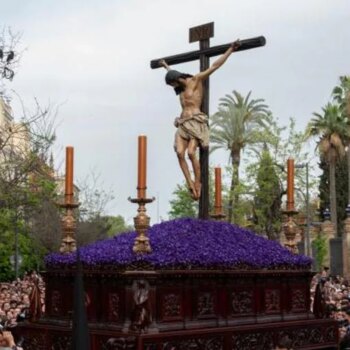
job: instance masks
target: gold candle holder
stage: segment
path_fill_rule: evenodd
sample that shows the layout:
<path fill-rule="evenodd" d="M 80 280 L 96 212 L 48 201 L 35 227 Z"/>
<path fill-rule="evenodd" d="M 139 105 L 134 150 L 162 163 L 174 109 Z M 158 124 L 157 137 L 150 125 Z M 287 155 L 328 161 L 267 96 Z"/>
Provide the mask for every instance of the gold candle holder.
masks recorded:
<path fill-rule="evenodd" d="M 129 197 L 128 200 L 132 203 L 138 204 L 138 213 L 136 217 L 134 217 L 134 223 L 135 229 L 137 233 L 137 237 L 135 239 L 133 248 L 133 252 L 138 254 L 151 253 L 152 250 L 149 239 L 147 235 L 147 232 L 150 226 L 150 217 L 146 215 L 146 204 L 151 203 L 156 199 L 154 198 L 135 198 L 133 199 Z"/>
<path fill-rule="evenodd" d="M 283 226 L 283 230 L 286 238 L 285 247 L 293 253 L 298 255 L 298 250 L 297 245 L 295 240 L 297 232 L 297 225 L 294 220 L 293 216 L 297 215 L 299 213 L 295 210 L 288 210 L 283 212 L 288 216 L 287 221 Z"/>
<path fill-rule="evenodd" d="M 214 209 L 214 213 L 209 215 L 211 218 L 217 221 L 224 221 L 226 217 L 226 216 L 223 211 L 223 207 L 221 206 L 215 206 Z"/>
<path fill-rule="evenodd" d="M 74 215 L 73 210 L 79 207 L 80 204 L 75 202 L 73 196 L 69 196 L 69 198 L 66 198 L 64 203 L 59 203 L 60 207 L 65 209 L 65 213 L 61 219 L 62 235 L 60 250 L 61 253 L 68 253 L 76 251 L 76 243 L 75 236 L 77 225 Z"/>

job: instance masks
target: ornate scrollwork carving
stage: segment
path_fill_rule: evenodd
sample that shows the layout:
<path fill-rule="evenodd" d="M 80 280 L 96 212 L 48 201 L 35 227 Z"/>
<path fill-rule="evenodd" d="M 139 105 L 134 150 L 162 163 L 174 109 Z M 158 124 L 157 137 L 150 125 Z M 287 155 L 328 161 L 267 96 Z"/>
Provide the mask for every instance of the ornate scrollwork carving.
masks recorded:
<path fill-rule="evenodd" d="M 156 350 L 158 349 L 157 344 L 149 343 L 145 344 L 144 343 L 144 347 L 143 350 Z"/>
<path fill-rule="evenodd" d="M 53 290 L 51 296 L 51 305 L 52 315 L 59 315 L 61 312 L 62 301 L 61 294 L 58 290 Z"/>
<path fill-rule="evenodd" d="M 108 340 L 104 340 L 100 342 L 101 350 L 136 350 L 136 338 L 134 337 L 122 337 L 120 338 L 109 338 Z"/>
<path fill-rule="evenodd" d="M 257 333 L 242 334 L 234 335 L 232 338 L 232 349 L 246 350 L 259 349 L 274 349 L 273 338 L 273 332 L 260 332 L 262 333 L 257 332 Z"/>
<path fill-rule="evenodd" d="M 179 294 L 171 293 L 169 294 L 164 295 L 163 300 L 163 316 L 166 318 L 176 318 L 181 316 L 181 297 Z"/>
<path fill-rule="evenodd" d="M 336 336 L 336 331 L 335 327 L 327 327 L 324 333 L 324 337 L 326 342 L 334 342 L 336 340 L 337 334 Z"/>
<path fill-rule="evenodd" d="M 280 311 L 280 290 L 278 289 L 267 289 L 265 292 L 265 308 L 266 312 L 270 313 L 272 312 L 276 312 Z"/>
<path fill-rule="evenodd" d="M 54 350 L 66 350 L 71 348 L 72 346 L 72 340 L 71 336 L 57 335 L 59 334 L 52 336 L 52 345 L 51 349 Z"/>
<path fill-rule="evenodd" d="M 236 291 L 232 292 L 231 297 L 232 314 L 234 315 L 239 314 L 248 314 L 253 312 L 254 311 L 253 306 L 253 291 L 242 290 L 240 291 Z"/>
<path fill-rule="evenodd" d="M 324 343 L 324 339 L 322 331 L 322 328 L 318 327 L 311 328 L 300 328 L 292 330 L 284 331 L 280 331 L 278 334 L 278 339 L 282 339 L 282 338 L 287 336 L 292 342 L 292 347 L 295 348 L 311 345 L 322 344 Z"/>
<path fill-rule="evenodd" d="M 214 309 L 215 305 L 215 300 L 213 294 L 210 292 L 201 292 L 198 294 L 197 307 L 198 316 L 203 316 L 216 314 Z"/>
<path fill-rule="evenodd" d="M 127 266 L 127 270 L 135 271 L 134 270 L 150 271 L 154 270 L 154 266 L 151 264 L 142 260 L 141 261 L 137 261 L 132 263 L 128 265 Z"/>
<path fill-rule="evenodd" d="M 119 306 L 120 298 L 118 293 L 109 293 L 108 298 L 108 320 L 116 322 L 119 321 Z"/>
<path fill-rule="evenodd" d="M 315 329 L 311 329 L 310 334 L 309 340 L 311 344 L 319 344 L 323 342 L 323 335 L 321 329 L 317 328 L 313 328 Z"/>
<path fill-rule="evenodd" d="M 291 340 L 291 345 L 294 347 L 298 346 L 302 346 L 308 344 L 309 329 L 298 329 L 297 331 L 293 330 L 289 331 L 283 331 L 279 332 L 278 337 L 279 341 L 285 338 L 287 338 Z"/>
<path fill-rule="evenodd" d="M 293 290 L 292 291 L 292 310 L 305 310 L 307 304 L 306 301 L 306 297 L 304 291 L 300 289 L 295 289 Z"/>
<path fill-rule="evenodd" d="M 34 334 L 36 335 L 31 334 L 30 336 L 25 336 L 24 338 L 23 345 L 24 349 L 29 350 L 44 350 L 46 349 L 45 342 L 45 335 L 43 334 Z"/>
<path fill-rule="evenodd" d="M 268 332 L 264 331 L 246 334 L 248 333 L 233 335 L 232 340 L 232 349 L 248 350 L 257 349 L 274 349 L 277 344 L 274 344 L 274 339 L 276 339 L 278 344 L 282 339 L 290 339 L 292 349 L 306 346 L 324 344 L 325 339 L 321 327 L 314 327 L 312 328 L 301 328 L 283 331 L 274 331 Z M 326 342 L 334 342 L 336 338 L 333 327 L 325 330 L 325 334 L 329 333 L 329 339 L 326 337 Z"/>
<path fill-rule="evenodd" d="M 223 341 L 223 337 L 215 337 L 213 338 L 196 338 L 184 339 L 173 341 L 163 343 L 161 349 L 164 350 L 223 350 L 224 348 Z"/>

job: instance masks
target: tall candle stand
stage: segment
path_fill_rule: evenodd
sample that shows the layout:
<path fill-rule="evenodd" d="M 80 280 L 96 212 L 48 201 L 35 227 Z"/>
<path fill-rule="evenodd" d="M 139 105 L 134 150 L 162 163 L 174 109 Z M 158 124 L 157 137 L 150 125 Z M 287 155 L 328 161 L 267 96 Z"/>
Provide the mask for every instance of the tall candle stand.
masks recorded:
<path fill-rule="evenodd" d="M 74 209 L 78 208 L 80 204 L 74 201 L 74 197 L 70 195 L 70 198 L 65 199 L 64 203 L 59 203 L 59 206 L 64 209 L 65 209 L 65 213 L 61 219 L 62 235 L 60 250 L 61 253 L 68 253 L 76 251 L 76 243 L 75 236 L 77 225 L 76 220 L 74 217 Z"/>
<path fill-rule="evenodd" d="M 296 254 L 298 253 L 298 250 L 295 238 L 297 233 L 297 225 L 295 222 L 293 217 L 299 213 L 295 210 L 294 203 L 294 159 L 290 158 L 287 161 L 287 210 L 283 213 L 287 215 L 287 221 L 283 226 L 283 230 L 286 238 L 285 247 L 293 253 Z"/>
<path fill-rule="evenodd" d="M 215 200 L 214 211 L 215 212 L 210 215 L 211 218 L 217 221 L 223 221 L 226 217 L 226 216 L 223 211 L 222 200 L 222 191 L 221 172 L 221 168 L 216 166 L 215 171 Z"/>
<path fill-rule="evenodd" d="M 295 240 L 297 231 L 297 225 L 295 222 L 293 217 L 299 213 L 294 209 L 290 209 L 283 212 L 287 215 L 287 220 L 285 224 L 284 222 L 283 229 L 286 238 L 285 247 L 293 253 L 298 255 L 298 250 L 297 245 Z"/>
<path fill-rule="evenodd" d="M 137 235 L 134 241 L 133 252 L 140 254 L 147 253 L 151 253 L 152 250 L 149 239 L 147 235 L 147 232 L 150 226 L 150 217 L 146 213 L 146 204 L 152 203 L 156 198 L 130 198 L 129 196 L 128 200 L 132 203 L 138 204 L 138 211 L 137 209 L 138 214 L 134 218 L 134 224 Z"/>
<path fill-rule="evenodd" d="M 76 221 L 74 217 L 74 209 L 79 208 L 79 203 L 76 203 L 74 199 L 74 185 L 73 181 L 74 165 L 74 149 L 71 145 L 66 148 L 66 163 L 65 186 L 65 194 L 64 203 L 57 203 L 62 208 L 66 210 L 61 220 L 62 232 L 62 237 L 60 249 L 60 253 L 68 253 L 76 251 L 76 245 L 75 234 L 77 225 Z"/>

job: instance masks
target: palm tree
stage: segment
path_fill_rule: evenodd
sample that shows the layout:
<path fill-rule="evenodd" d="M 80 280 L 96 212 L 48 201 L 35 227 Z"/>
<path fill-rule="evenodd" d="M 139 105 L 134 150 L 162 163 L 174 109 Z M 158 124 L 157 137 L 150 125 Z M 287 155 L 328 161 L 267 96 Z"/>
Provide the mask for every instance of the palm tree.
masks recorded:
<path fill-rule="evenodd" d="M 229 150 L 233 169 L 229 197 L 229 204 L 228 221 L 232 223 L 234 204 L 238 202 L 238 195 L 234 194 L 239 182 L 239 169 L 241 158 L 241 153 L 246 147 L 250 147 L 258 143 L 263 141 L 259 132 L 263 129 L 265 129 L 270 121 L 270 113 L 267 105 L 263 103 L 264 99 L 250 99 L 251 91 L 245 98 L 235 90 L 232 95 L 225 95 L 225 97 L 220 99 L 218 110 L 211 119 L 211 142 L 213 145 L 210 150 L 222 149 Z"/>
<path fill-rule="evenodd" d="M 339 105 L 343 113 L 345 113 L 350 119 L 350 76 L 341 76 L 340 79 L 340 85 L 337 86 L 333 89 L 332 94 L 334 101 L 336 101 Z"/>
<path fill-rule="evenodd" d="M 333 100 L 338 104 L 340 108 L 342 113 L 350 120 L 350 76 L 340 76 L 340 84 L 334 88 L 332 92 Z M 348 204 L 350 204 L 350 142 L 347 142 L 347 153 L 348 173 Z"/>
<path fill-rule="evenodd" d="M 337 232 L 337 220 L 336 197 L 335 169 L 337 161 L 345 155 L 345 146 L 350 138 L 350 121 L 341 112 L 339 105 L 328 103 L 322 110 L 322 114 L 313 113 L 314 117 L 311 120 L 308 125 L 306 134 L 308 138 L 318 136 L 319 140 L 317 146 L 320 152 L 320 156 L 328 163 L 330 172 L 329 175 L 330 180 L 329 185 L 331 215 L 331 219 L 334 225 L 336 234 Z"/>

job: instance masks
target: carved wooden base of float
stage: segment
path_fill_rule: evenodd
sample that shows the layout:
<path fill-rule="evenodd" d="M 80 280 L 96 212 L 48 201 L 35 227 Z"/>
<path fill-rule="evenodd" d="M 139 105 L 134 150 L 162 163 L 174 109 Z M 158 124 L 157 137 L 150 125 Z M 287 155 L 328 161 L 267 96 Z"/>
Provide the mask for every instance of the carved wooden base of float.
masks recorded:
<path fill-rule="evenodd" d="M 156 334 L 126 334 L 109 328 L 108 324 L 95 326 L 91 325 L 90 340 L 92 350 L 117 350 L 121 349 L 134 350 L 258 350 L 270 350 L 275 349 L 277 343 L 287 335 L 292 342 L 294 349 L 337 349 L 337 326 L 331 320 L 310 320 L 306 321 L 295 321 L 273 324 L 269 323 L 264 325 L 211 328 L 200 330 L 175 331 Z M 21 332 L 25 338 L 24 349 L 29 350 L 66 350 L 71 348 L 71 334 L 68 327 L 58 326 L 43 323 L 39 324 L 28 324 L 21 327 Z"/>
<path fill-rule="evenodd" d="M 338 331 L 336 322 L 329 319 L 316 319 L 310 311 L 310 293 L 309 289 L 312 273 L 305 271 L 238 271 L 192 270 L 172 271 L 139 270 L 129 271 L 103 271 L 85 271 L 85 286 L 92 350 L 126 349 L 131 350 L 235 350 L 274 349 L 277 343 L 287 335 L 291 339 L 294 349 L 337 349 Z M 25 337 L 25 350 L 66 350 L 70 348 L 71 334 L 72 300 L 74 271 L 50 271 L 46 273 L 46 316 L 37 322 L 23 324 L 18 331 Z"/>

